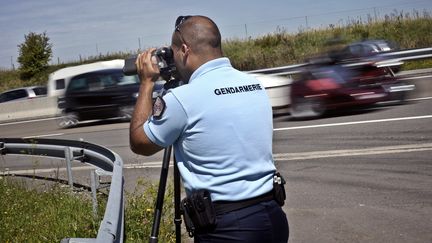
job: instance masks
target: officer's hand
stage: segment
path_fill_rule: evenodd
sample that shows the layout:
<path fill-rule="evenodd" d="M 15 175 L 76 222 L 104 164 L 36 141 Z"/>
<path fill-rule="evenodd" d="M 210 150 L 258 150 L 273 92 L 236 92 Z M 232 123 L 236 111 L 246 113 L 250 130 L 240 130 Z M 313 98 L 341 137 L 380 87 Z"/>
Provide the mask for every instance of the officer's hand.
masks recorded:
<path fill-rule="evenodd" d="M 151 48 L 139 54 L 136 60 L 137 71 L 141 82 L 152 82 L 157 81 L 160 75 L 156 57 L 151 54 L 157 49 L 153 48 Z"/>

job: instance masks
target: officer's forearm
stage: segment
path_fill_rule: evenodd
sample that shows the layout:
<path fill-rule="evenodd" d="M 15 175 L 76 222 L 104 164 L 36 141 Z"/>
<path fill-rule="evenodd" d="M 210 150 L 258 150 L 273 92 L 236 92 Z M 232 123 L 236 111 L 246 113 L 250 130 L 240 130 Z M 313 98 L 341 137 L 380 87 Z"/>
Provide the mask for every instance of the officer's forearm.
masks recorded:
<path fill-rule="evenodd" d="M 143 125 L 148 118 L 151 114 L 152 106 L 152 94 L 154 83 L 151 81 L 143 80 L 140 87 L 139 93 L 131 120 L 130 125 L 130 147 L 133 152 L 139 154 L 145 155 L 149 155 L 153 154 L 161 149 L 160 147 L 154 144 L 149 140 L 144 131 Z"/>

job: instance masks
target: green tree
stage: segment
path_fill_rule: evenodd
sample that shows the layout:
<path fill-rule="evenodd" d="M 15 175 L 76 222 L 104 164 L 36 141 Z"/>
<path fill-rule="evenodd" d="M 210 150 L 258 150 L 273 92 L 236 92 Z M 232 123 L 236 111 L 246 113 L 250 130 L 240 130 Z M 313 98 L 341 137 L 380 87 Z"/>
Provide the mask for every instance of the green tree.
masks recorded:
<path fill-rule="evenodd" d="M 49 38 L 46 34 L 46 32 L 39 34 L 31 32 L 27 35 L 25 35 L 25 42 L 19 45 L 19 53 L 18 62 L 20 65 L 19 70 L 21 78 L 26 80 L 31 78 L 35 76 L 40 73 L 48 67 L 48 63 L 51 59 L 52 53 L 52 44 L 49 43 Z"/>

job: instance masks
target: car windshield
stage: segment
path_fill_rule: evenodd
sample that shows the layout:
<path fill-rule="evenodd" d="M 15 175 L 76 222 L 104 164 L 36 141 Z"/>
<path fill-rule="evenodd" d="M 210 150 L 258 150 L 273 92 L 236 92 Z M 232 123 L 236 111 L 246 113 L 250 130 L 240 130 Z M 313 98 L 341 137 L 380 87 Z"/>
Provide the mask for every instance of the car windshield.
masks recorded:
<path fill-rule="evenodd" d="M 28 96 L 27 92 L 23 89 L 19 89 L 17 90 L 9 91 L 4 93 L 0 95 L 0 102 L 4 102 L 13 100 L 17 99 L 21 99 L 26 97 Z"/>
<path fill-rule="evenodd" d="M 39 96 L 40 95 L 46 95 L 47 93 L 47 89 L 44 87 L 35 87 L 37 88 L 33 88 L 33 90 L 35 94 L 35 95 Z"/>

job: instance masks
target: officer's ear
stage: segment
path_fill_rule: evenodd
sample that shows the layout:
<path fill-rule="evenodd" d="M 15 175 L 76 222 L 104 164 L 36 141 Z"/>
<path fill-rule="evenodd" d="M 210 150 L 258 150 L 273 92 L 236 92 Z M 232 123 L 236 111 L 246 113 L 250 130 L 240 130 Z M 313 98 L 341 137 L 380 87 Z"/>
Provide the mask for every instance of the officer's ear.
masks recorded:
<path fill-rule="evenodd" d="M 182 53 L 185 55 L 189 55 L 190 49 L 190 47 L 184 43 L 180 46 L 182 47 L 180 48 Z"/>

